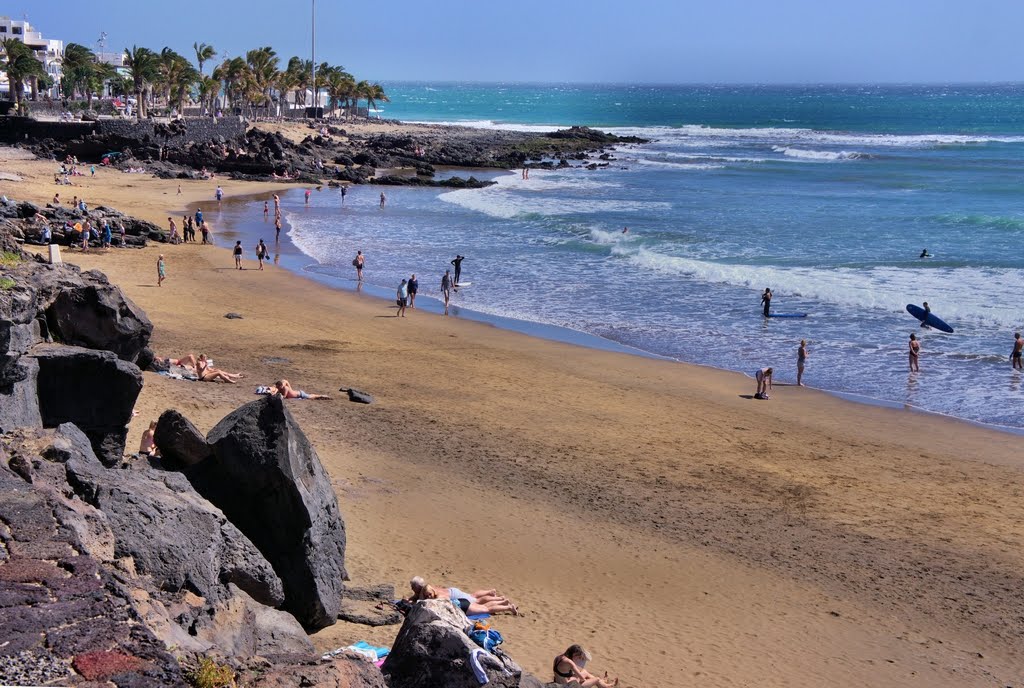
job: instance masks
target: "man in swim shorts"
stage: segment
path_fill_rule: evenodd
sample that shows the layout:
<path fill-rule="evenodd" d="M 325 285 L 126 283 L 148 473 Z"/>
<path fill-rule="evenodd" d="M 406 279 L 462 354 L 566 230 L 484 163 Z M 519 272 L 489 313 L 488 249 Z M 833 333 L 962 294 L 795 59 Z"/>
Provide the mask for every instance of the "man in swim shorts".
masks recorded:
<path fill-rule="evenodd" d="M 1015 333 L 1014 347 L 1011 356 L 1011 361 L 1014 369 L 1019 369 L 1024 370 L 1024 362 L 1022 362 L 1022 355 L 1024 355 L 1024 338 L 1022 338 L 1020 331 Z"/>
<path fill-rule="evenodd" d="M 772 297 L 772 293 L 770 288 L 766 288 L 762 296 L 761 302 L 763 306 L 763 313 L 764 317 L 769 317 L 770 313 L 770 304 Z"/>

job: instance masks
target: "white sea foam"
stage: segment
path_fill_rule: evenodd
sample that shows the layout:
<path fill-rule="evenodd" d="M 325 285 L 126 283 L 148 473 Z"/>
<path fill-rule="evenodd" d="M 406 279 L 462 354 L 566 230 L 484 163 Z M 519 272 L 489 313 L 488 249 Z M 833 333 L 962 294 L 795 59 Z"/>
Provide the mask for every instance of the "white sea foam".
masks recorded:
<path fill-rule="evenodd" d="M 558 216 L 574 214 L 595 214 L 605 212 L 625 212 L 629 211 L 646 212 L 668 209 L 672 206 L 666 202 L 655 202 L 590 199 L 519 194 L 500 184 L 482 189 L 467 189 L 452 191 L 441 195 L 440 200 L 497 218 L 508 219 L 529 215 Z"/>
<path fill-rule="evenodd" d="M 1024 269 L 945 268 L 924 270 L 892 267 L 823 269 L 803 267 L 785 267 L 719 263 L 669 255 L 644 247 L 634 248 L 619 245 L 612 248 L 612 254 L 628 261 L 637 267 L 668 275 L 691 277 L 706 282 L 761 289 L 768 284 L 777 293 L 854 309 L 867 308 L 892 312 L 902 311 L 908 302 L 927 299 L 941 316 L 955 326 L 961 321 L 1005 327 L 1021 326 L 1020 308 L 1006 300 L 1006 293 L 1020 293 L 1024 288 Z"/>
<path fill-rule="evenodd" d="M 624 233 L 620 230 L 616 231 L 607 231 L 592 227 L 589 231 L 589 238 L 594 244 L 609 245 L 616 245 L 630 241 L 635 237 L 628 233 Z"/>
<path fill-rule="evenodd" d="M 850 160 L 862 157 L 862 154 L 857 152 L 839 151 L 808 150 L 798 148 L 774 146 L 773 151 L 781 153 L 785 156 L 803 160 L 818 161 L 827 161 Z"/>
<path fill-rule="evenodd" d="M 683 163 L 639 157 L 631 161 L 635 164 L 646 166 L 659 167 L 688 170 L 711 170 L 724 168 L 725 164 L 705 163 Z"/>

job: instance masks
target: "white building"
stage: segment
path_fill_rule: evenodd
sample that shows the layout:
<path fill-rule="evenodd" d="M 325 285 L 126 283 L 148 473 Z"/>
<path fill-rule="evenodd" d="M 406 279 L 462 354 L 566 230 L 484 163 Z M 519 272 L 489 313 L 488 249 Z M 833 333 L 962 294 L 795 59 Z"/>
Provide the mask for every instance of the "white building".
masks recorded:
<path fill-rule="evenodd" d="M 54 80 L 54 87 L 48 92 L 52 97 L 57 98 L 59 93 L 58 85 L 62 75 L 61 68 L 63 58 L 64 46 L 63 41 L 44 38 L 41 33 L 37 31 L 25 20 L 14 20 L 6 16 L 0 16 L 0 39 L 15 38 L 20 40 L 33 50 L 36 56 L 43 64 L 46 71 Z M 0 92 L 9 93 L 10 85 L 5 72 L 0 71 Z"/>

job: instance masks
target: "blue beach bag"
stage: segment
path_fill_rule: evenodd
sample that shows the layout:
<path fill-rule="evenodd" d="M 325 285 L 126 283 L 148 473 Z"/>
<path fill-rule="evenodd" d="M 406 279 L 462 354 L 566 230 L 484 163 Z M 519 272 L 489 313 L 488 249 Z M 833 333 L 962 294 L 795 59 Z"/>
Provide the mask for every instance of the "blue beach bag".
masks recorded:
<path fill-rule="evenodd" d="M 498 631 L 491 629 L 475 630 L 469 633 L 470 638 L 481 647 L 489 652 L 491 652 L 499 645 L 503 642 L 503 637 Z"/>

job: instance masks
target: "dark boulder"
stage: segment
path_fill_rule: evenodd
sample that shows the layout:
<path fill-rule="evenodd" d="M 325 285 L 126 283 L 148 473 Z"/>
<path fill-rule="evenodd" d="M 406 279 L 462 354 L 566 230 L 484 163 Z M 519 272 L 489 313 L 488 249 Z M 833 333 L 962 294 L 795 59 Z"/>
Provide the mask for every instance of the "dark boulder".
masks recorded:
<path fill-rule="evenodd" d="M 55 279 L 40 278 L 40 293 L 53 292 L 53 297 L 45 309 L 47 325 L 53 337 L 66 344 L 110 351 L 125 361 L 135 362 L 143 348 L 147 346 L 154 327 L 143 311 L 124 295 L 118 287 L 110 284 L 105 275 L 97 271 L 89 271 L 54 284 Z M 44 270 L 40 275 L 48 275 Z"/>
<path fill-rule="evenodd" d="M 479 688 L 480 684 L 475 677 L 470 663 L 471 653 L 479 648 L 465 631 L 471 624 L 467 617 L 448 600 L 426 600 L 415 604 L 409 612 L 381 669 L 390 688 L 433 688 L 437 686 L 448 688 Z M 496 688 L 517 688 L 521 685 L 522 669 L 504 653 L 481 652 L 477 656 L 488 678 L 487 685 Z"/>
<path fill-rule="evenodd" d="M 158 420 L 154 438 L 155 444 L 160 450 L 161 456 L 167 465 L 176 465 L 182 467 L 194 465 L 212 456 L 212 451 L 205 438 L 191 422 L 176 410 L 169 409 L 162 413 Z"/>
<path fill-rule="evenodd" d="M 350 388 L 340 388 L 339 391 L 347 393 L 349 400 L 356 403 L 367 404 L 372 404 L 374 401 L 372 395 L 361 391 Z"/>
<path fill-rule="evenodd" d="M 251 688 L 283 688 L 308 687 L 333 688 L 388 688 L 379 669 L 363 658 L 353 655 L 342 654 L 325 662 L 315 655 L 271 655 L 273 662 L 263 666 L 247 666 L 241 671 L 239 684 Z"/>
<path fill-rule="evenodd" d="M 331 483 L 314 449 L 278 395 L 250 402 L 224 418 L 207 436 L 215 456 L 183 470 L 197 491 L 220 508 L 235 525 L 252 540 L 273 566 L 283 583 L 286 597 L 284 608 L 291 613 L 308 629 L 318 629 L 335 623 L 339 609 L 343 582 L 347 577 L 344 565 L 345 528 Z"/>
<path fill-rule="evenodd" d="M 240 657 L 265 656 L 270 654 L 297 653 L 308 654 L 314 652 L 314 646 L 299 623 L 288 613 L 260 604 L 233 583 L 228 583 L 229 596 L 215 604 L 212 613 L 201 615 L 192 626 L 190 630 L 200 642 L 216 648 L 227 656 Z"/>
<path fill-rule="evenodd" d="M 37 395 L 37 379 L 40 365 L 34 359 L 23 357 L 15 363 L 6 367 L 0 377 L 0 433 L 8 432 L 17 427 L 42 427 L 42 422 Z"/>
<path fill-rule="evenodd" d="M 39 407 L 42 423 L 45 427 L 54 427 L 67 422 L 75 423 L 88 437 L 96 453 L 104 464 L 110 466 L 120 463 L 123 455 L 127 424 L 143 384 L 141 373 L 134 364 L 121 360 L 111 352 L 86 349 L 78 347 L 43 344 L 35 347 L 29 356 L 38 361 L 39 369 L 37 385 Z"/>
<path fill-rule="evenodd" d="M 151 577 L 158 589 L 168 591 L 188 590 L 213 603 L 228 598 L 226 583 L 233 583 L 262 604 L 277 606 L 285 600 L 281 583 L 270 565 L 251 542 L 229 522 L 222 512 L 197 494 L 184 476 L 178 473 L 141 468 L 128 471 L 109 469 L 72 460 L 66 464 L 68 483 L 82 499 L 104 513 L 114 535 L 116 556 L 132 556 L 136 570 Z"/>

